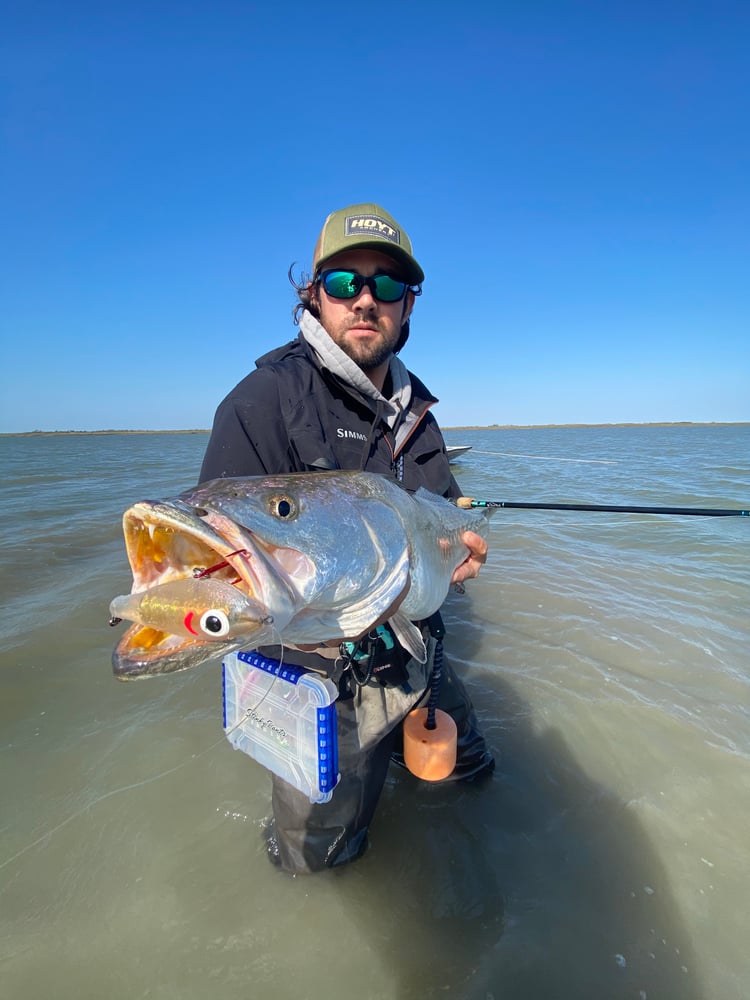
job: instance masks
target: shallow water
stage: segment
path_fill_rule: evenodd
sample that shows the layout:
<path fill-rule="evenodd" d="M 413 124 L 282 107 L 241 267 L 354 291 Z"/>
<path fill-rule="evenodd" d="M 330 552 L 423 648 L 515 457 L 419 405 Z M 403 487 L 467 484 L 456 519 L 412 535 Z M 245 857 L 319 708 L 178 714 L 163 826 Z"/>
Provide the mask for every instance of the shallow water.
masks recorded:
<path fill-rule="evenodd" d="M 108 600 L 130 586 L 118 518 L 134 499 L 170 495 L 194 482 L 206 436 L 158 434 L 1 438 L 3 552 L 0 693 L 0 996 L 33 998 L 351 997 L 374 998 L 741 998 L 750 983 L 747 818 L 750 813 L 750 569 L 750 519 L 502 510 L 493 515 L 490 557 L 480 579 L 449 599 L 447 653 L 462 670 L 498 760 L 497 774 L 482 787 L 429 787 L 392 768 L 364 859 L 346 869 L 304 879 L 281 875 L 266 862 L 260 828 L 269 810 L 269 780 L 259 765 L 231 749 L 221 730 L 220 667 L 128 684 L 115 682 L 108 663 L 115 635 L 106 625 Z M 454 468 L 465 493 L 495 500 L 748 507 L 750 500 L 750 426 L 569 428 L 447 432 L 448 443 L 473 445 Z"/>

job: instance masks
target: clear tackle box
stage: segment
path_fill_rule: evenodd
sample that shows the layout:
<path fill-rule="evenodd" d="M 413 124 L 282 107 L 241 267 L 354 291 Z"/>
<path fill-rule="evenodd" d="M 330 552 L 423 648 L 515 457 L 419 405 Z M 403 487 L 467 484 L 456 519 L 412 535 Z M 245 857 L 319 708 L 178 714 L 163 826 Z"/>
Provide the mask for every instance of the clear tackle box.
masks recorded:
<path fill-rule="evenodd" d="M 284 664 L 255 652 L 239 652 L 228 655 L 223 662 L 223 726 L 231 744 L 307 795 L 312 803 L 329 801 L 338 780 L 337 732 L 335 700 L 339 692 L 331 680 L 297 666 Z"/>

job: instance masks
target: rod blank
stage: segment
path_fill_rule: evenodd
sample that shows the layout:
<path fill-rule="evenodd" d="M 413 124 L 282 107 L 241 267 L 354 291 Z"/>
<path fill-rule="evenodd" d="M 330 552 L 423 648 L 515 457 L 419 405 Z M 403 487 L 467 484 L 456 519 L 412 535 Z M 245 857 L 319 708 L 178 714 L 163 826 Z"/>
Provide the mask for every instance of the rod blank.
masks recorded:
<path fill-rule="evenodd" d="M 548 503 L 497 501 L 480 500 L 461 496 L 456 502 L 458 506 L 465 509 L 474 508 L 496 508 L 567 511 L 584 511 L 689 516 L 717 517 L 736 516 L 750 517 L 750 509 L 713 508 L 657 506 L 634 506 L 628 505 Z"/>

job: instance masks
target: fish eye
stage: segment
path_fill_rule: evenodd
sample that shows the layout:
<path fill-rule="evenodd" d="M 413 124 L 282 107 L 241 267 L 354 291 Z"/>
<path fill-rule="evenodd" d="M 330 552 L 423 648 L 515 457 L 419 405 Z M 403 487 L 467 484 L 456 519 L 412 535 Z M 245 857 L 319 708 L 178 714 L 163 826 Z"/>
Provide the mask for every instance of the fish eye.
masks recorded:
<path fill-rule="evenodd" d="M 295 501 L 288 495 L 279 494 L 269 498 L 267 505 L 270 514 L 282 520 L 293 519 L 297 514 L 297 507 Z"/>
<path fill-rule="evenodd" d="M 201 630 L 209 637 L 223 637 L 229 634 L 230 628 L 230 623 L 227 615 L 222 609 L 210 609 L 203 613 L 200 619 L 199 625 Z"/>

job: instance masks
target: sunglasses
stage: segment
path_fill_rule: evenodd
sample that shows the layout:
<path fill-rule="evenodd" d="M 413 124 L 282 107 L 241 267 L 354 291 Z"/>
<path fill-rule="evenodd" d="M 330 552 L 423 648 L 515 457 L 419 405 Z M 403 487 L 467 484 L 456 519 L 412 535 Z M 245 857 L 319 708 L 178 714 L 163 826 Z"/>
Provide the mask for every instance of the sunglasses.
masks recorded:
<path fill-rule="evenodd" d="M 386 274 L 377 274 L 368 278 L 355 271 L 332 269 L 322 272 L 318 280 L 322 285 L 327 294 L 332 297 L 345 300 L 355 298 L 366 284 L 375 300 L 388 303 L 400 301 L 410 286 L 405 282 L 396 279 Z"/>

